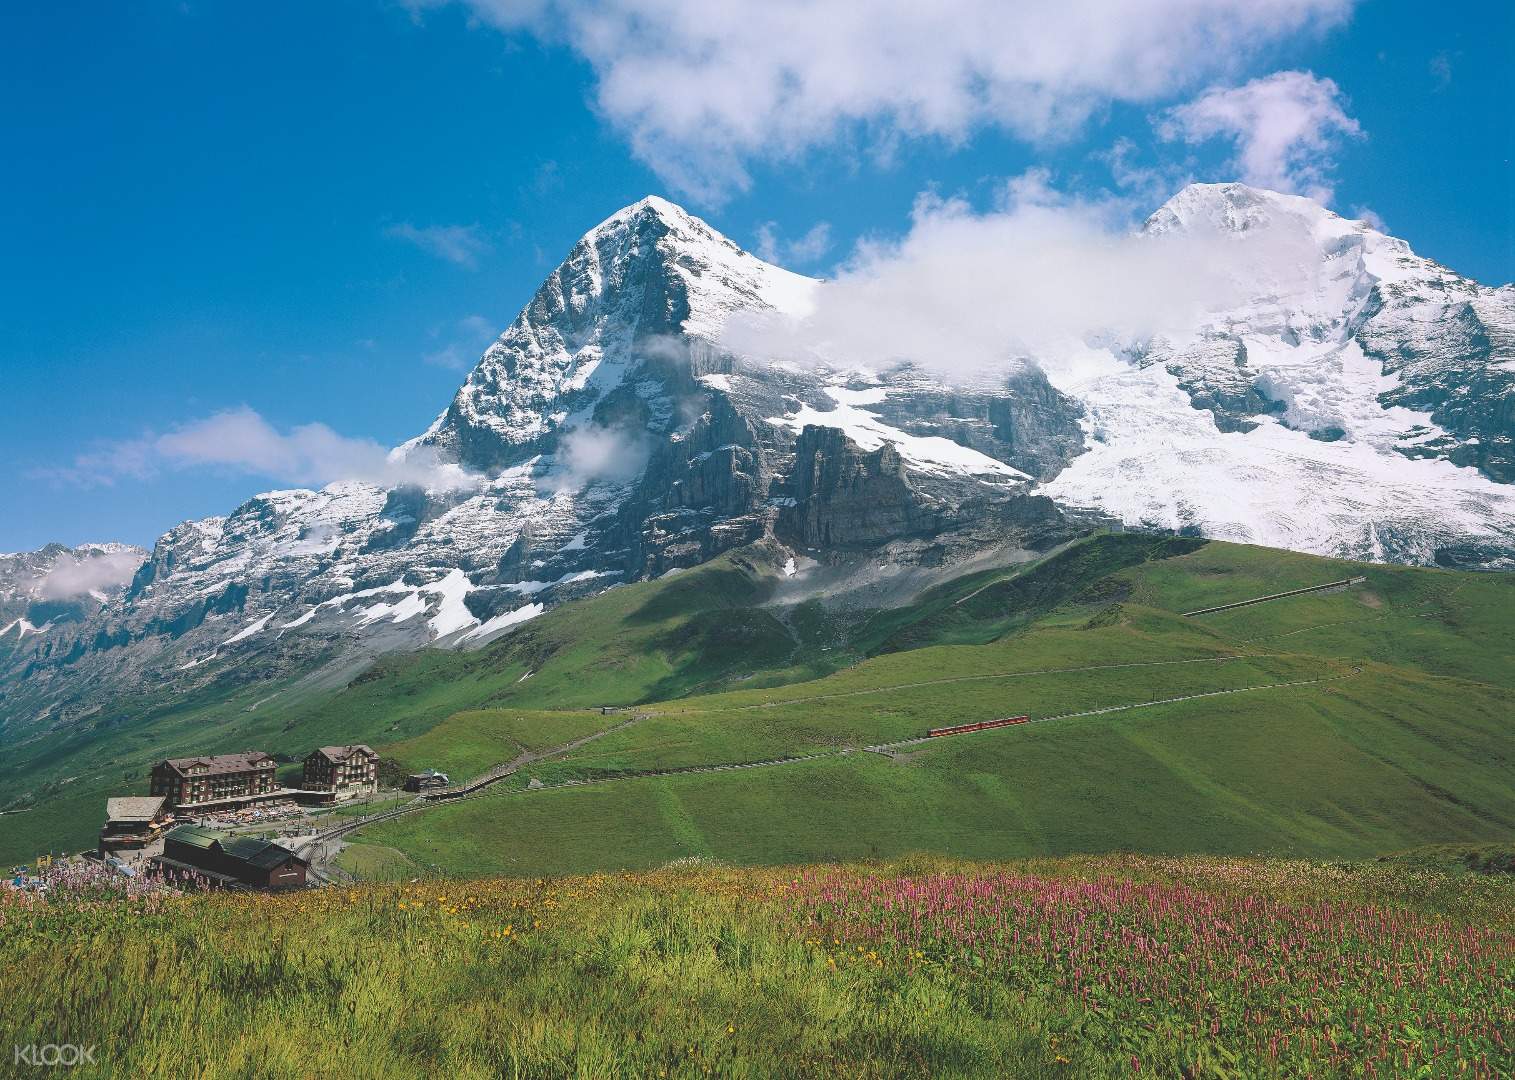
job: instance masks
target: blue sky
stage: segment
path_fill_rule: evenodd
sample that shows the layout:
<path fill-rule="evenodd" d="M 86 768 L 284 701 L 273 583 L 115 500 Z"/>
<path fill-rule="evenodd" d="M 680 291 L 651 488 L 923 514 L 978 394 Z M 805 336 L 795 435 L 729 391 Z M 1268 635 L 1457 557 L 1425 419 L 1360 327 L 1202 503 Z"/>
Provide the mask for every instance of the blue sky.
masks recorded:
<path fill-rule="evenodd" d="M 1119 4 L 1069 0 L 1051 17 L 985 15 L 980 0 L 943 0 L 964 32 L 913 25 L 885 0 L 836 6 L 834 27 L 782 0 L 763 17 L 712 1 L 691 24 L 659 28 L 633 0 L 481 0 L 413 5 L 379 2 L 74 4 L 62 1 L 0 11 L 0 119 L 7 164 L 0 174 L 5 286 L 0 291 L 1 551 L 112 538 L 145 544 L 182 519 L 225 512 L 256 491 L 310 480 L 278 458 L 183 462 L 141 453 L 158 437 L 225 410 L 251 410 L 276 438 L 312 422 L 386 447 L 418 433 L 443 406 L 484 344 L 509 321 L 578 236 L 619 207 L 655 191 L 682 203 L 739 242 L 805 272 L 826 273 L 862 238 L 900 235 L 924 190 L 988 203 L 1007 179 L 1043 167 L 1059 187 L 1151 210 L 1181 179 L 1237 179 L 1246 169 L 1325 194 L 1340 213 L 1372 212 L 1419 251 L 1490 285 L 1515 280 L 1515 196 L 1510 64 L 1515 22 L 1508 3 L 1465 4 L 1456 18 L 1409 1 L 1219 0 L 1209 22 L 1175 0 L 1148 41 Z M 974 72 L 962 85 L 932 82 L 946 64 Z M 1228 29 L 1228 7 L 1255 21 Z"/>

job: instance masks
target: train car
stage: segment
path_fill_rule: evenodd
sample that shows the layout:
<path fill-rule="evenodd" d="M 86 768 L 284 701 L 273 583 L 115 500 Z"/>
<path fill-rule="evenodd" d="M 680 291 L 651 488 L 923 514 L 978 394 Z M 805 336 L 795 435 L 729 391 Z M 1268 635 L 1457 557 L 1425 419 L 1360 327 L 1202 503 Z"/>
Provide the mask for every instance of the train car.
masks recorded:
<path fill-rule="evenodd" d="M 941 737 L 968 733 L 1030 722 L 1029 715 L 1016 716 L 972 723 L 929 729 L 926 737 Z"/>

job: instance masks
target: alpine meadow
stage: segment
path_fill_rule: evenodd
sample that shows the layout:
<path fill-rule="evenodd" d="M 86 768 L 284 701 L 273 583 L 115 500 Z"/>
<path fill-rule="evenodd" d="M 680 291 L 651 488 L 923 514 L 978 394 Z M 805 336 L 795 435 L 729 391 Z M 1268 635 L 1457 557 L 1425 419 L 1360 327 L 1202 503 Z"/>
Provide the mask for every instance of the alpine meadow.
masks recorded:
<path fill-rule="evenodd" d="M 954 3 L 431 0 L 292 5 L 251 9 L 185 4 L 6 14 L 3 124 L 18 165 L 6 214 L 18 269 L 0 309 L 7 499 L 0 558 L 0 863 L 0 1074 L 120 1077 L 1510 1077 L 1515 1071 L 1515 293 L 1509 63 L 1515 15 L 1491 3 L 1441 21 L 1397 0 Z"/>

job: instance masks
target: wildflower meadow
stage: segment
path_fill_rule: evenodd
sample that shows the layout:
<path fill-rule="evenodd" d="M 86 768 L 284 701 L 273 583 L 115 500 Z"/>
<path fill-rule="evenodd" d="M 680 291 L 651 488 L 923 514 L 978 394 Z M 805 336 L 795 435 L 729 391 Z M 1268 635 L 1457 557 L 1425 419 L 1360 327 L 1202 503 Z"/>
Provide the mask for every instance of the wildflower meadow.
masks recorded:
<path fill-rule="evenodd" d="M 87 870 L 62 872 L 44 894 L 0 891 L 0 1040 L 93 1046 L 93 1061 L 70 1075 L 248 1077 L 601 1077 L 958 1076 L 969 1077 L 1508 1076 L 1515 1068 L 1515 888 L 1507 875 L 1457 874 L 1377 864 L 1328 865 L 1262 860 L 1094 856 L 989 864 L 916 856 L 892 863 L 740 869 L 691 860 L 653 872 L 528 879 L 429 879 L 268 895 L 199 893 L 190 882 L 136 882 L 121 888 Z"/>
<path fill-rule="evenodd" d="M 1192 881 L 1145 881 L 1102 875 L 1091 880 L 1002 871 L 884 877 L 855 871 L 806 871 L 793 891 L 817 931 L 813 942 L 842 964 L 863 960 L 944 967 L 1036 995 L 1061 994 L 1072 1004 L 1058 1038 L 1096 1045 L 1129 1060 L 1134 1073 L 1146 1062 L 1161 1075 L 1244 1074 L 1465 1075 L 1484 1078 L 1506 1075 L 1515 1049 L 1515 939 L 1508 926 L 1478 925 L 1389 903 L 1280 896 Z M 1211 862 L 1219 877 L 1244 867 Z"/>

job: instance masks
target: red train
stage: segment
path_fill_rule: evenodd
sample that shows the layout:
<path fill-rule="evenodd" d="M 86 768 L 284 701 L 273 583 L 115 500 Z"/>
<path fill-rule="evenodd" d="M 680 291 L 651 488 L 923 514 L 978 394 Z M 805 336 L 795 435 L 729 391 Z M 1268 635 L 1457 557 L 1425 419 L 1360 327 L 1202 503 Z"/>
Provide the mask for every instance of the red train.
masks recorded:
<path fill-rule="evenodd" d="M 927 733 L 928 737 L 948 736 L 1026 723 L 1030 721 L 1030 717 L 1026 715 L 1016 716 L 974 723 L 930 729 Z"/>

